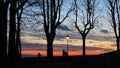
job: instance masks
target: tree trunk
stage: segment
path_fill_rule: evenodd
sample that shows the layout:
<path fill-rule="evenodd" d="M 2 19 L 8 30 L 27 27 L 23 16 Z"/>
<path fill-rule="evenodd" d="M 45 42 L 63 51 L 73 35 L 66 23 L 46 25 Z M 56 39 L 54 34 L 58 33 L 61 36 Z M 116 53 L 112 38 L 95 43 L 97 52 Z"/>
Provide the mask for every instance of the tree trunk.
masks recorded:
<path fill-rule="evenodd" d="M 17 18 L 15 18 L 16 14 L 16 10 L 15 12 L 16 6 L 16 1 L 11 0 L 10 13 L 10 21 L 9 28 L 10 26 L 9 35 L 9 46 L 8 50 L 9 48 L 8 52 L 8 56 L 11 63 L 12 60 L 12 62 L 16 61 L 17 48 L 15 43 L 16 39 L 15 41 L 16 29 L 16 23 L 15 19 Z"/>
<path fill-rule="evenodd" d="M 20 35 L 20 20 L 18 20 L 17 27 L 16 37 L 16 41 L 17 53 L 17 57 L 19 57 L 20 59 L 21 55 L 21 48 Z"/>
<path fill-rule="evenodd" d="M 118 28 L 119 32 L 118 39 L 118 44 L 117 44 L 120 51 L 120 21 L 119 23 L 119 30 Z"/>
<path fill-rule="evenodd" d="M 116 39 L 117 47 L 117 51 L 119 51 L 119 35 Z"/>
<path fill-rule="evenodd" d="M 51 58 L 53 55 L 53 43 L 51 38 L 49 41 L 48 39 L 47 46 L 47 56 Z"/>
<path fill-rule="evenodd" d="M 48 37 L 47 42 L 47 54 L 48 58 L 54 57 L 53 56 L 53 44 L 54 38 L 52 37 Z M 51 36 L 53 36 L 52 34 Z"/>
<path fill-rule="evenodd" d="M 16 39 L 16 44 L 17 48 L 18 58 L 21 58 L 21 42 L 20 33 L 21 31 L 20 26 L 20 22 L 23 11 L 23 8 L 21 8 L 20 13 L 18 10 L 17 15 L 17 26 Z"/>
<path fill-rule="evenodd" d="M 86 52 L 85 49 L 86 51 L 85 47 L 86 43 L 85 45 L 86 41 L 86 39 L 85 41 L 86 37 L 82 35 L 83 45 L 82 50 L 83 48 L 83 57 L 87 56 L 86 55 Z"/>
<path fill-rule="evenodd" d="M 0 17 L 1 15 L 0 20 L 0 61 L 4 61 L 2 62 L 6 61 L 7 57 L 7 9 L 5 8 L 3 8 L 1 12 L 0 10 Z"/>

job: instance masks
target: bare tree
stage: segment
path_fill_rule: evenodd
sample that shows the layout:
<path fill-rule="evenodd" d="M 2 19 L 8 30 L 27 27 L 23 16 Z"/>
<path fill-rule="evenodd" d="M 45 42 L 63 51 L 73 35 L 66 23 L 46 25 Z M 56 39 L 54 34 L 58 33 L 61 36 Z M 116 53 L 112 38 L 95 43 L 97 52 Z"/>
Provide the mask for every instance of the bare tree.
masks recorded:
<path fill-rule="evenodd" d="M 61 17 L 62 9 L 62 7 L 64 0 L 42 0 L 43 6 L 42 7 L 43 13 L 44 27 L 45 32 L 47 41 L 47 55 L 48 57 L 52 57 L 53 55 L 53 42 L 56 34 L 56 30 L 57 26 L 58 26 L 62 23 L 63 23 L 66 18 L 67 18 L 69 14 L 72 10 L 73 9 L 67 10 L 69 11 L 65 14 L 63 15 L 65 16 Z"/>
<path fill-rule="evenodd" d="M 16 47 L 17 45 L 16 49 L 17 47 L 18 57 L 21 57 L 21 37 L 20 39 L 21 35 L 20 37 L 21 30 L 20 25 L 21 27 L 21 21 L 23 10 L 23 6 L 17 13 L 16 15 L 17 17 L 16 25 L 17 23 L 16 27 L 17 25 L 16 34 Z M 18 2 L 17 4 L 18 6 L 23 2 Z"/>
<path fill-rule="evenodd" d="M 110 25 L 111 23 L 111 27 L 112 27 L 116 38 L 117 50 L 118 52 L 119 48 L 120 34 L 120 0 L 107 0 L 107 4 L 109 17 L 110 18 L 109 21 Z"/>
<path fill-rule="evenodd" d="M 85 48 L 86 44 L 85 43 L 86 37 L 91 30 L 95 27 L 96 23 L 98 23 L 97 17 L 98 17 L 97 13 L 94 12 L 96 12 L 96 8 L 97 4 L 96 0 L 84 0 L 82 6 L 84 6 L 80 9 L 79 9 L 78 5 L 79 1 L 78 0 L 74 0 L 75 2 L 75 13 L 74 11 L 75 17 L 75 26 L 79 33 L 81 34 L 83 43 L 83 49 L 82 47 L 83 51 L 83 56 L 86 56 L 86 51 L 85 53 L 86 47 Z M 78 11 L 81 10 L 81 14 L 79 14 L 80 12 Z M 78 17 L 80 19 L 78 22 Z"/>
<path fill-rule="evenodd" d="M 17 37 L 18 40 L 18 37 L 16 35 L 16 34 L 18 31 L 18 29 L 16 33 L 16 29 L 16 18 L 17 20 L 16 16 L 20 9 L 21 10 L 25 4 L 28 0 L 14 0 L 16 1 L 11 0 L 10 3 L 10 17 L 9 15 L 10 19 L 10 21 L 9 28 L 10 26 L 9 33 L 9 44 L 8 51 L 8 55 L 10 62 L 13 62 L 17 60 L 18 58 L 19 53 L 18 50 L 19 49 L 17 44 L 16 46 L 16 41 L 19 41 L 17 40 L 16 39 Z M 19 4 L 17 4 L 18 2 L 22 2 Z M 17 27 L 19 27 L 18 25 Z M 19 33 L 20 33 L 20 32 L 19 31 Z M 20 36 L 19 35 L 19 37 L 20 37 Z"/>
<path fill-rule="evenodd" d="M 16 41 L 15 40 L 16 48 L 17 48 L 16 50 L 17 50 L 17 53 L 19 58 L 20 57 L 21 58 L 21 49 L 23 48 L 21 47 L 21 31 L 24 30 L 25 28 L 22 28 L 23 26 L 28 26 L 25 23 L 28 23 L 26 21 L 25 18 L 29 19 L 29 17 L 25 15 L 30 14 L 29 16 L 32 17 L 32 20 L 35 20 L 33 19 L 34 18 L 34 15 L 31 15 L 32 13 L 28 13 L 28 11 L 25 11 L 26 9 L 29 9 L 29 7 L 32 7 L 33 6 L 33 8 L 35 8 L 35 6 L 32 5 L 35 5 L 36 4 L 36 0 L 21 0 L 21 1 L 19 0 L 19 1 L 18 0 L 16 4 L 17 7 L 20 7 L 21 6 L 21 8 L 16 12 L 16 36 L 15 37 L 16 37 Z M 30 21 L 28 22 L 30 26 L 31 24 Z M 25 5 L 26 2 L 28 3 Z M 25 25 L 22 25 L 24 23 Z M 28 27 L 25 27 L 28 28 Z M 32 22 L 34 22 L 32 21 Z M 22 6 L 21 5 L 22 5 Z M 29 10 L 30 11 L 30 10 Z M 34 12 L 34 11 L 33 12 Z M 23 15 L 24 15 L 24 16 Z M 32 27 L 31 28 L 32 28 Z"/>

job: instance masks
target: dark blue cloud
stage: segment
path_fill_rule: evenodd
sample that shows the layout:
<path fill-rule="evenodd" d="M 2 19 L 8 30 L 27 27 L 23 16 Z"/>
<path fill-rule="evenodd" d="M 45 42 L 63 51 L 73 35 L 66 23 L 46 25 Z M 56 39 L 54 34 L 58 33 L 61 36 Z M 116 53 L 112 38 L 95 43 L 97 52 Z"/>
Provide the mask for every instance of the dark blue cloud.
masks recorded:
<path fill-rule="evenodd" d="M 47 45 L 45 44 L 33 43 L 25 43 L 23 42 L 21 46 L 22 46 L 22 50 L 46 50 L 47 49 Z"/>
<path fill-rule="evenodd" d="M 69 29 L 67 25 L 60 25 L 56 28 L 58 29 L 66 31 L 72 31 L 70 28 Z"/>
<path fill-rule="evenodd" d="M 107 34 L 110 32 L 108 31 L 109 30 L 103 29 L 99 31 L 102 33 Z"/>
<path fill-rule="evenodd" d="M 36 50 L 40 50 L 47 51 L 47 45 L 45 44 L 31 43 L 22 43 L 22 49 L 25 50 L 34 50 L 32 51 Z M 66 44 L 62 44 L 62 41 L 61 44 L 53 44 L 53 47 L 54 51 L 60 51 L 67 48 L 67 45 Z M 112 51 L 114 49 L 107 49 L 96 47 L 92 47 L 88 46 L 87 45 L 86 50 L 101 50 L 108 51 Z M 68 45 L 70 51 L 73 51 L 82 50 L 82 46 L 80 46 Z"/>
<path fill-rule="evenodd" d="M 56 36 L 55 36 L 57 40 L 62 39 L 66 38 L 65 37 L 65 35 L 62 35 L 56 34 Z"/>

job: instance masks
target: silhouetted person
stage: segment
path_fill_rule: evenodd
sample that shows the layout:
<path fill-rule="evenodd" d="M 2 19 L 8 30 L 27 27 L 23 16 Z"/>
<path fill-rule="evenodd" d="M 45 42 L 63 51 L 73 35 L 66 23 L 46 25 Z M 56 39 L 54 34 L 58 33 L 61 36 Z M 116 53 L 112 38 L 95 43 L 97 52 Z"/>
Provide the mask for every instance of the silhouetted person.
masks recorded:
<path fill-rule="evenodd" d="M 68 56 L 68 52 L 66 50 L 65 52 L 65 56 Z"/>
<path fill-rule="evenodd" d="M 68 56 L 68 54 L 64 49 L 62 52 L 62 56 Z"/>
<path fill-rule="evenodd" d="M 62 50 L 62 56 L 64 56 L 64 50 Z"/>
<path fill-rule="evenodd" d="M 38 54 L 39 59 L 41 56 L 40 51 Z"/>

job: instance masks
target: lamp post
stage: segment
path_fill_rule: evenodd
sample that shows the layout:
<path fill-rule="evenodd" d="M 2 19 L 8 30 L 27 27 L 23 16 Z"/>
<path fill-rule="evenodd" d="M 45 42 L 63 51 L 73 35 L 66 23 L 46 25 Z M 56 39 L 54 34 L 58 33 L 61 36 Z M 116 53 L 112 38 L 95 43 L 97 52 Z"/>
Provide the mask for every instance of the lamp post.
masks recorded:
<path fill-rule="evenodd" d="M 66 35 L 67 43 L 67 54 L 69 52 L 68 45 L 69 35 Z"/>

